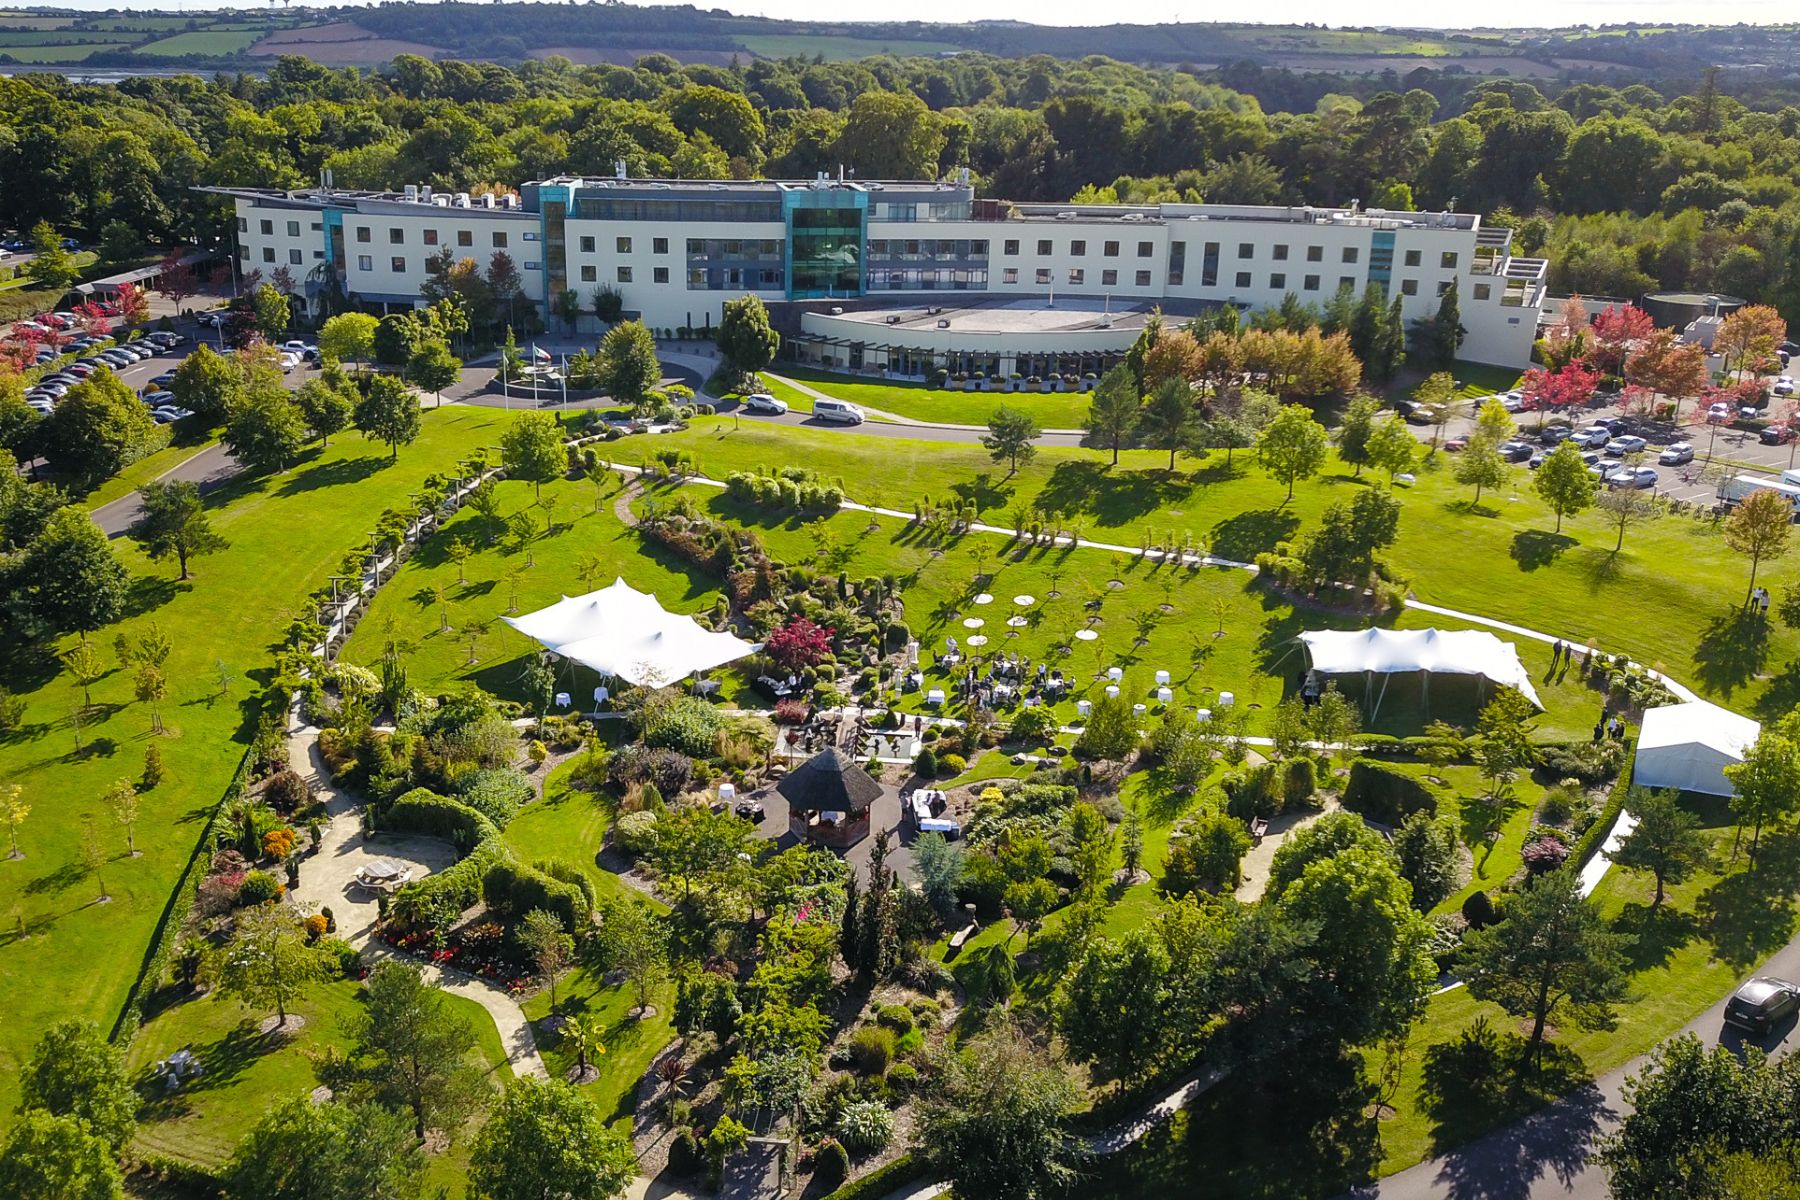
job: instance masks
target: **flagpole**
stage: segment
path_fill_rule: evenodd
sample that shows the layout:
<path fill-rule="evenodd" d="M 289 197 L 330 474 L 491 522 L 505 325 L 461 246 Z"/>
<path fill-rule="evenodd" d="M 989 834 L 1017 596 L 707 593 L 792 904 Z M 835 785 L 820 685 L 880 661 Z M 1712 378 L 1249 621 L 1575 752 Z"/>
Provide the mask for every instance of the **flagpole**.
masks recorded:
<path fill-rule="evenodd" d="M 567 352 L 562 355 L 562 411 L 565 421 L 567 412 L 568 398 L 568 361 Z"/>

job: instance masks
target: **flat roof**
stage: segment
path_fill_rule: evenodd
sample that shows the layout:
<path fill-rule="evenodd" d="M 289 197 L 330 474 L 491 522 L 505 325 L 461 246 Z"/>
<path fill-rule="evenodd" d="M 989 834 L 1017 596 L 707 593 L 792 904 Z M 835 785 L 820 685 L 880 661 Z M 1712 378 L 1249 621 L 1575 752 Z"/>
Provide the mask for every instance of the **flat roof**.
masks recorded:
<path fill-rule="evenodd" d="M 1153 306 L 1114 300 L 1110 306 L 1110 325 L 1106 323 L 1108 306 L 1104 300 L 1087 297 L 1073 297 L 1050 304 L 1037 296 L 1011 300 L 1004 299 L 961 304 L 908 305 L 831 313 L 814 310 L 815 314 L 871 326 L 873 331 L 887 330 L 893 332 L 930 331 L 999 334 L 1084 332 L 1104 329 L 1141 330 Z"/>

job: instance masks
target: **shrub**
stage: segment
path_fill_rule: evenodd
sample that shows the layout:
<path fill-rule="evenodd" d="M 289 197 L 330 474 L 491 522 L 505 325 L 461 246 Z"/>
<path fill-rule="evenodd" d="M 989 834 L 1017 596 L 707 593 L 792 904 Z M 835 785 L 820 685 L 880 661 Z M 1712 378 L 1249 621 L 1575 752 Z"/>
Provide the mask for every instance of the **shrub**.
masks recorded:
<path fill-rule="evenodd" d="M 141 789 L 146 791 L 154 788 L 162 782 L 165 776 L 164 760 L 160 746 L 153 743 L 146 746 L 141 784 Z M 7 731 L 0 724 L 0 734 Z"/>
<path fill-rule="evenodd" d="M 274 875 L 266 871 L 252 870 L 245 875 L 237 890 L 236 901 L 239 906 L 254 906 L 274 901 L 280 893 L 281 885 Z"/>
<path fill-rule="evenodd" d="M 1618 775 L 1625 758 L 1625 746 L 1621 743 L 1608 738 L 1598 742 L 1582 742 L 1563 745 L 1547 745 L 1541 749 L 1541 760 L 1545 768 L 1562 778 L 1571 778 L 1590 786 L 1608 781 Z"/>
<path fill-rule="evenodd" d="M 299 774 L 290 769 L 283 769 L 270 778 L 264 789 L 264 800 L 278 811 L 289 815 L 306 807 L 312 799 L 310 787 Z"/>
<path fill-rule="evenodd" d="M 1351 763 L 1349 779 L 1342 796 L 1343 806 L 1382 824 L 1397 826 L 1413 813 L 1421 811 L 1434 814 L 1439 810 L 1439 792 L 1434 785 L 1392 765 L 1366 758 L 1359 758 Z"/>
<path fill-rule="evenodd" d="M 910 1063 L 903 1062 L 892 1065 L 886 1077 L 890 1089 L 898 1095 L 904 1096 L 916 1089 L 919 1079 L 918 1070 Z"/>
<path fill-rule="evenodd" d="M 935 778 L 939 772 L 939 766 L 936 755 L 931 747 L 927 745 L 922 747 L 914 762 L 915 773 L 920 777 L 928 779 Z"/>
<path fill-rule="evenodd" d="M 876 1016 L 877 1022 L 883 1027 L 893 1030 L 897 1034 L 904 1034 L 913 1030 L 916 1024 L 913 1012 L 903 1005 L 889 1004 L 879 1007 Z"/>
<path fill-rule="evenodd" d="M 1047 706 L 1033 706 L 1021 710 L 1012 722 L 1010 731 L 1013 738 L 1026 743 L 1037 744 L 1055 737 L 1058 726 L 1053 712 Z"/>
<path fill-rule="evenodd" d="M 679 1176 L 687 1177 L 698 1173 L 705 1165 L 698 1139 L 691 1127 L 683 1127 L 677 1130 L 669 1150 L 668 1163 L 670 1170 Z"/>
<path fill-rule="evenodd" d="M 1539 818 L 1550 824 L 1559 825 L 1569 823 L 1576 813 L 1587 806 L 1587 797 L 1578 780 L 1572 777 L 1563 780 L 1546 790 L 1539 812 Z"/>
<path fill-rule="evenodd" d="M 646 709 L 640 735 L 646 745 L 678 751 L 691 757 L 702 757 L 712 753 L 719 733 L 725 728 L 726 720 L 716 707 L 697 697 L 682 696 Z"/>
<path fill-rule="evenodd" d="M 587 896 L 580 887 L 555 878 L 536 868 L 503 860 L 493 864 L 483 876 L 481 887 L 483 899 L 489 908 L 501 916 L 521 917 L 530 912 L 541 909 L 552 912 L 562 920 L 565 930 L 571 933 L 586 926 L 591 909 Z"/>
<path fill-rule="evenodd" d="M 297 842 L 297 838 L 292 828 L 282 827 L 265 832 L 262 839 L 262 850 L 265 857 L 277 860 L 285 860 L 293 851 Z"/>
<path fill-rule="evenodd" d="M 453 842 L 461 852 L 467 853 L 482 842 L 499 837 L 499 830 L 487 817 L 461 801 L 440 796 L 423 788 L 415 788 L 392 801 L 380 818 L 380 826 L 387 829 L 444 838 Z"/>
<path fill-rule="evenodd" d="M 850 1060 L 859 1072 L 868 1076 L 877 1076 L 885 1074 L 894 1056 L 896 1038 L 892 1030 L 878 1026 L 861 1026 L 852 1036 L 848 1045 Z"/>
<path fill-rule="evenodd" d="M 814 1153 L 813 1177 L 816 1187 L 824 1189 L 834 1189 L 842 1184 L 847 1177 L 850 1165 L 848 1154 L 841 1142 L 828 1138 L 819 1145 Z"/>
<path fill-rule="evenodd" d="M 1461 913 L 1469 928 L 1480 929 L 1494 924 L 1498 919 L 1496 908 L 1492 900 L 1485 891 L 1478 890 L 1465 899 L 1461 907 Z"/>
<path fill-rule="evenodd" d="M 1522 857 L 1529 873 L 1535 876 L 1553 871 L 1562 866 L 1569 856 L 1569 848 L 1558 838 L 1546 834 L 1527 841 L 1522 850 Z"/>
<path fill-rule="evenodd" d="M 326 936 L 317 943 L 317 949 L 330 968 L 341 978 L 349 979 L 360 977 L 364 967 L 364 962 L 357 948 L 343 938 Z"/>
<path fill-rule="evenodd" d="M 622 789 L 634 783 L 653 783 L 664 797 L 675 797 L 688 788 L 693 776 L 693 764 L 687 756 L 674 750 L 633 745 L 622 748 L 611 757 L 608 770 L 609 782 Z"/>
<path fill-rule="evenodd" d="M 962 775 L 967 769 L 967 761 L 963 755 L 951 753 L 941 756 L 938 764 L 940 774 L 951 776 Z"/>
<path fill-rule="evenodd" d="M 873 1154 L 885 1148 L 893 1136 L 894 1121 L 892 1112 L 879 1100 L 854 1100 L 843 1107 L 836 1124 L 837 1134 L 845 1147 L 856 1154 Z"/>
<path fill-rule="evenodd" d="M 485 817 L 498 828 L 503 829 L 532 794 L 532 788 L 526 776 L 514 767 L 485 769 L 468 772 L 457 780 L 457 799 Z"/>
<path fill-rule="evenodd" d="M 651 811 L 639 811 L 622 816 L 614 827 L 614 841 L 621 851 L 635 858 L 649 851 L 655 837 L 657 814 Z"/>

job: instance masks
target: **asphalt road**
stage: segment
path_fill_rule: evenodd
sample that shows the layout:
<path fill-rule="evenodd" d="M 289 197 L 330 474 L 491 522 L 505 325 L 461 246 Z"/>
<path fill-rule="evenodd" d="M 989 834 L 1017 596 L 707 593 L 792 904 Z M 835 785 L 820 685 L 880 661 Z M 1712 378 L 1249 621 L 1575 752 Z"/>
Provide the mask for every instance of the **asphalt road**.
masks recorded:
<path fill-rule="evenodd" d="M 177 465 L 160 477 L 159 482 L 190 481 L 196 483 L 203 494 L 239 473 L 241 465 L 229 451 L 215 443 Z M 90 515 L 97 525 L 111 538 L 122 536 L 143 511 L 139 494 L 134 492 L 91 511 Z"/>
<path fill-rule="evenodd" d="M 1513 1125 L 1346 1195 L 1346 1200 L 1608 1200 L 1611 1194 L 1604 1171 L 1590 1159 L 1600 1139 L 1616 1128 L 1627 1107 L 1622 1097 L 1625 1078 L 1642 1070 L 1645 1058 L 1636 1059 L 1594 1081 L 1591 1086 Z M 1706 1044 L 1721 1044 L 1735 1050 L 1752 1043 L 1778 1057 L 1800 1045 L 1792 1018 L 1765 1039 L 1753 1042 L 1737 1030 L 1723 1027 L 1723 998 L 1680 1031 L 1698 1035 Z M 1800 980 L 1800 938 L 1778 951 L 1755 973 Z"/>

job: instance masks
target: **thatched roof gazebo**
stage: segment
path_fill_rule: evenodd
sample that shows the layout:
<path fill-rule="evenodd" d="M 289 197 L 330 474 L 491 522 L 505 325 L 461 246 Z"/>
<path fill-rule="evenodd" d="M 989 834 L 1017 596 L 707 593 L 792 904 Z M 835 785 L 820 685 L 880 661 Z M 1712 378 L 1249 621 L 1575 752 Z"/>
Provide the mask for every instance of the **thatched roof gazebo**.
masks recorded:
<path fill-rule="evenodd" d="M 821 752 L 781 779 L 775 790 L 789 802 L 789 831 L 804 841 L 835 847 L 850 847 L 870 833 L 871 807 L 883 789 L 862 767 L 834 746 Z"/>

